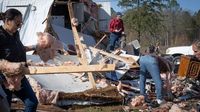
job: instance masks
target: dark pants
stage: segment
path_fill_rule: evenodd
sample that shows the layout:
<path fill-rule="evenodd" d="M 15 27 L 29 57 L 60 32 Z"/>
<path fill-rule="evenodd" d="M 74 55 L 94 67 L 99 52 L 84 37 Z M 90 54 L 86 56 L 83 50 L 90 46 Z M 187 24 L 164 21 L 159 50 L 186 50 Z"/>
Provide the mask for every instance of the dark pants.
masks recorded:
<path fill-rule="evenodd" d="M 113 51 L 115 49 L 116 45 L 121 37 L 121 33 L 112 33 L 110 34 L 109 43 L 107 47 L 107 51 Z"/>
<path fill-rule="evenodd" d="M 24 102 L 25 108 L 25 112 L 36 112 L 37 107 L 38 103 L 37 97 L 36 97 L 34 92 L 31 87 L 26 77 L 24 77 L 21 82 L 21 89 L 18 91 L 11 91 L 7 89 L 4 88 L 6 87 L 3 87 L 6 94 L 7 94 L 7 99 L 10 106 L 11 104 L 12 95 L 13 93 Z"/>

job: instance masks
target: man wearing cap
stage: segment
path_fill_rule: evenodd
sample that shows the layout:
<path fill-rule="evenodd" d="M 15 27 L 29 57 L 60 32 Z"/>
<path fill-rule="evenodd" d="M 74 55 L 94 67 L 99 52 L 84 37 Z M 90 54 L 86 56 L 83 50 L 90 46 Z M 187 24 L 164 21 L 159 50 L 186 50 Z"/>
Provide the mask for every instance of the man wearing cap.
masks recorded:
<path fill-rule="evenodd" d="M 119 12 L 117 12 L 116 15 L 116 17 L 111 20 L 109 24 L 109 28 L 110 34 L 109 43 L 107 49 L 107 51 L 112 51 L 114 50 L 117 43 L 120 39 L 122 34 L 124 33 L 124 27 L 123 20 L 121 18 L 122 14 Z"/>

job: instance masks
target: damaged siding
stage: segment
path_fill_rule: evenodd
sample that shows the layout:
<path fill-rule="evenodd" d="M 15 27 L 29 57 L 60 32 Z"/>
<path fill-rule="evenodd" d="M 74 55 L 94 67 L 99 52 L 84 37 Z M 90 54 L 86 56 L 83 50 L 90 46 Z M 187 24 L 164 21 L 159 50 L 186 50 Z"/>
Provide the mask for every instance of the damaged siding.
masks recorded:
<path fill-rule="evenodd" d="M 99 29 L 100 31 L 104 31 L 107 32 L 108 30 L 108 26 L 111 16 L 111 3 L 109 2 L 97 2 L 97 4 L 101 4 L 101 7 L 100 7 L 98 12 L 99 18 L 98 17 L 99 21 Z"/>
<path fill-rule="evenodd" d="M 21 39 L 23 44 L 25 45 L 29 45 L 36 44 L 37 42 L 37 37 L 36 32 L 43 32 L 46 27 L 46 24 L 42 22 L 47 18 L 47 15 L 52 4 L 54 0 L 39 0 L 41 1 L 35 0 L 2 0 L 0 1 L 1 5 L 1 11 L 5 12 L 8 8 L 15 8 L 21 11 L 24 17 L 23 19 L 24 23 L 21 29 L 20 30 Z"/>

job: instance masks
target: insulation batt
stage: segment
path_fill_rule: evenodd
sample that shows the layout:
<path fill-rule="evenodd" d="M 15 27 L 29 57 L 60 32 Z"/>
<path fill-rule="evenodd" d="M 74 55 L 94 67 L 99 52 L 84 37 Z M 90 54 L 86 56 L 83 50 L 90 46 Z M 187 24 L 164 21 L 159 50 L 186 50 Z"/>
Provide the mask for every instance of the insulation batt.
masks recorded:
<path fill-rule="evenodd" d="M 131 106 L 136 107 L 136 106 L 140 106 L 144 105 L 145 100 L 144 102 L 144 96 L 140 95 L 141 96 L 137 96 L 131 100 Z"/>
<path fill-rule="evenodd" d="M 57 100 L 59 96 L 59 91 L 52 90 L 48 90 L 42 87 L 42 85 L 36 80 L 30 76 L 26 76 L 29 81 L 30 85 L 32 86 L 33 90 L 36 94 L 37 100 L 38 98 L 39 103 L 44 104 L 56 104 L 57 102 Z M 27 62 L 29 66 L 56 66 L 55 64 L 43 63 L 40 62 L 36 63 L 32 62 L 34 61 L 28 60 Z M 66 61 L 63 63 L 63 67 L 64 66 L 76 65 L 76 63 L 72 61 Z"/>
<path fill-rule="evenodd" d="M 49 60 L 54 58 L 56 55 L 57 51 L 60 51 L 58 50 L 63 51 L 64 49 L 62 43 L 54 37 L 48 33 L 44 32 L 46 33 L 39 32 L 37 33 L 38 37 L 38 42 L 36 50 L 37 55 L 38 54 L 42 61 L 46 62 L 45 63 Z"/>
<path fill-rule="evenodd" d="M 37 100 L 38 98 L 39 103 L 44 104 L 56 104 L 57 102 L 58 97 L 59 93 L 58 91 L 48 90 L 47 90 L 43 88 L 42 87 L 39 83 L 40 82 L 38 82 L 33 78 L 31 76 L 27 76 L 27 78 L 33 89 L 33 90 L 36 94 Z"/>
<path fill-rule="evenodd" d="M 96 83 L 96 86 L 98 89 L 108 87 L 106 86 L 110 86 L 109 85 L 107 80 L 103 78 L 104 79 L 98 79 Z"/>
<path fill-rule="evenodd" d="M 6 88 L 12 91 L 16 90 L 16 91 L 21 89 L 21 81 L 23 78 L 24 77 L 23 70 L 25 67 L 25 63 L 23 63 L 9 62 L 5 60 L 1 60 L 0 70 L 4 75 L 6 80 L 3 83 Z"/>
<path fill-rule="evenodd" d="M 21 80 L 22 80 L 24 76 L 20 75 L 16 76 L 8 77 L 6 77 L 6 81 L 4 82 L 4 86 L 11 91 L 17 91 L 21 89 Z"/>
<path fill-rule="evenodd" d="M 24 67 L 25 69 L 25 63 L 21 62 L 23 63 L 11 62 L 10 62 L 6 60 L 1 60 L 0 63 L 1 61 L 0 66 L 0 70 L 5 76 L 10 77 L 16 75 L 22 74 L 23 72 Z"/>

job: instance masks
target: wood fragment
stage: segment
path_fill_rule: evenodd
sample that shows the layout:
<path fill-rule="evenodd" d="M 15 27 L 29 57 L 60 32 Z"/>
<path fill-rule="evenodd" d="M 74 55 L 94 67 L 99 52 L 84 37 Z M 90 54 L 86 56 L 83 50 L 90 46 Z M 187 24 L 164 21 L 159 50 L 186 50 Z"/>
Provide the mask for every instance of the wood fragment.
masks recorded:
<path fill-rule="evenodd" d="M 115 65 L 113 64 L 106 64 L 102 67 L 101 65 L 85 65 L 75 66 L 77 65 L 69 66 L 61 66 L 47 67 L 43 67 L 29 66 L 28 68 L 24 69 L 25 74 L 35 75 L 38 74 L 49 74 L 64 73 L 77 73 L 92 72 L 99 72 L 114 71 L 115 69 Z"/>
<path fill-rule="evenodd" d="M 132 58 L 124 57 L 110 53 L 106 52 L 102 50 L 97 49 L 93 47 L 89 47 L 92 51 L 93 52 L 99 52 L 99 53 L 108 57 L 115 58 L 113 59 L 119 60 L 126 63 L 131 65 L 132 68 L 138 68 L 139 66 L 136 61 Z"/>
<path fill-rule="evenodd" d="M 79 57 L 79 60 L 82 65 L 88 65 L 88 64 L 85 52 L 84 53 L 84 49 L 80 40 L 80 38 L 78 32 L 76 28 L 76 26 L 75 26 L 71 23 L 72 30 L 74 37 L 75 44 L 77 53 Z M 71 0 L 69 0 L 68 3 L 68 8 L 70 19 L 70 20 L 75 17 L 74 16 L 73 8 Z M 87 72 L 89 79 L 89 80 L 92 84 L 92 87 L 95 88 L 96 88 L 96 86 L 94 78 L 92 74 L 92 72 Z M 78 54 L 79 53 L 81 54 Z"/>
<path fill-rule="evenodd" d="M 95 48 L 107 37 L 106 33 L 97 43 L 94 47 Z"/>

